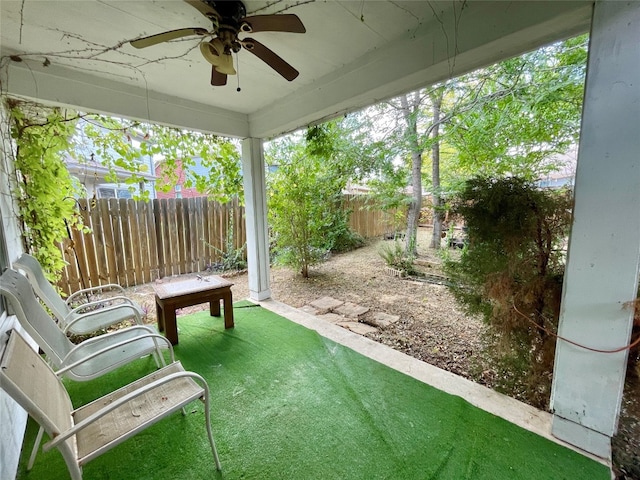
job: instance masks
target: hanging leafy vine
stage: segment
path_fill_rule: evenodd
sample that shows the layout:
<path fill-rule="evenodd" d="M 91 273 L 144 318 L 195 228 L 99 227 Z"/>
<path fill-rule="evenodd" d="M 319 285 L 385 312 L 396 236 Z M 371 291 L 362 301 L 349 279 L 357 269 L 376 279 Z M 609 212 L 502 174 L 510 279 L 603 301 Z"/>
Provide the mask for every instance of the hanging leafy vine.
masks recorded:
<path fill-rule="evenodd" d="M 83 228 L 82 220 L 76 209 L 75 199 L 79 189 L 69 174 L 64 162 L 65 152 L 70 149 L 70 144 L 79 116 L 74 112 L 59 108 L 50 108 L 13 100 L 7 100 L 7 108 L 10 114 L 11 128 L 11 135 L 14 142 L 13 154 L 15 165 L 16 180 L 13 194 L 17 203 L 26 250 L 31 252 L 40 262 L 52 281 L 56 281 L 65 264 L 58 244 L 68 236 L 68 228 Z"/>

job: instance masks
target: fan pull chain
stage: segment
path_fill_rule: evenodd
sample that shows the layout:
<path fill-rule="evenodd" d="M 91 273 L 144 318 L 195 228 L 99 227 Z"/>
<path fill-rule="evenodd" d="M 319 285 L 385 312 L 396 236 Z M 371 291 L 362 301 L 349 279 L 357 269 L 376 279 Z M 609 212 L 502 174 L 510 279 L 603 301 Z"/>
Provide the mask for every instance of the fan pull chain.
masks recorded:
<path fill-rule="evenodd" d="M 236 52 L 236 64 L 237 82 L 237 87 L 236 91 L 239 92 L 241 91 L 240 83 L 239 60 L 238 55 Z"/>

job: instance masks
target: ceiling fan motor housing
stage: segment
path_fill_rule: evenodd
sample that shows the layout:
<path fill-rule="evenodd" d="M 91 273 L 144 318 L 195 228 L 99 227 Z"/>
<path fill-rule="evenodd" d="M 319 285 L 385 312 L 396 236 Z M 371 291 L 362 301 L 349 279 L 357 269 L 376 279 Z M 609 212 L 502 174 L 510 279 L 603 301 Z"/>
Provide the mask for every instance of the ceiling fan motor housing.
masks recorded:
<path fill-rule="evenodd" d="M 217 11 L 221 18 L 220 24 L 227 25 L 237 31 L 240 27 L 241 21 L 246 15 L 246 9 L 244 5 L 241 1 L 233 0 L 220 0 L 216 1 L 212 0 L 202 0 L 208 5 Z"/>

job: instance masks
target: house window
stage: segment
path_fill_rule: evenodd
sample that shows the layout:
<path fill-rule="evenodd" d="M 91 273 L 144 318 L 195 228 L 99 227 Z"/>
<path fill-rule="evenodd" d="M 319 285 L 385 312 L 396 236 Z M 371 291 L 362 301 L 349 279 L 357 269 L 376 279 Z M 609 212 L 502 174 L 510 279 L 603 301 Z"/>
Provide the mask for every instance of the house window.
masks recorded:
<path fill-rule="evenodd" d="M 133 197 L 132 196 L 131 192 L 127 189 L 118 189 L 117 192 L 117 197 L 120 199 L 130 199 Z"/>
<path fill-rule="evenodd" d="M 116 198 L 116 194 L 114 189 L 106 188 L 99 188 L 98 190 L 98 194 L 99 198 Z"/>
<path fill-rule="evenodd" d="M 128 189 L 124 189 L 106 188 L 98 188 L 98 194 L 99 198 L 109 198 L 128 199 L 132 198 L 132 194 Z"/>
<path fill-rule="evenodd" d="M 175 189 L 175 198 L 182 198 L 182 186 L 180 185 L 176 185 L 174 191 Z"/>

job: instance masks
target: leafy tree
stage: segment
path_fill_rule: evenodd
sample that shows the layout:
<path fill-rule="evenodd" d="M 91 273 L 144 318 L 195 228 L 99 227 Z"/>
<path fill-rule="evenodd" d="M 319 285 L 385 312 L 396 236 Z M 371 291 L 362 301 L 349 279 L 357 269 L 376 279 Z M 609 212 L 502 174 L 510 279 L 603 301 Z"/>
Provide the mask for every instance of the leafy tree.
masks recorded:
<path fill-rule="evenodd" d="M 552 159 L 576 143 L 579 135 L 587 51 L 587 36 L 583 35 L 505 61 L 462 77 L 458 83 L 464 89 L 473 89 L 474 93 L 469 97 L 474 106 L 452 117 L 445 125 L 447 140 L 457 151 L 457 162 L 464 168 L 486 176 L 516 175 L 533 180 L 560 167 Z"/>
<path fill-rule="evenodd" d="M 444 266 L 454 281 L 453 291 L 459 301 L 472 313 L 481 313 L 501 341 L 497 346 L 504 359 L 513 359 L 512 366 L 519 365 L 517 375 L 519 386 L 530 400 L 540 407 L 547 406 L 556 339 L 547 332 L 556 330 L 558 323 L 565 253 L 563 247 L 570 223 L 571 197 L 567 191 L 540 190 L 523 178 L 513 177 L 495 179 L 476 177 L 467 182 L 455 203 L 454 211 L 463 216 L 468 229 L 468 244 L 458 261 L 450 260 Z"/>
<path fill-rule="evenodd" d="M 269 200 L 268 204 L 269 222 L 275 241 L 275 251 L 278 261 L 298 269 L 304 277 L 309 277 L 309 267 L 320 262 L 329 250 L 328 239 L 325 235 L 332 227 L 335 209 L 333 204 L 338 201 L 336 197 L 336 187 L 331 180 L 330 176 L 317 156 L 307 155 L 302 147 L 298 146 L 295 150 L 289 152 L 290 156 L 289 160 L 280 164 L 277 169 L 269 178 Z"/>
<path fill-rule="evenodd" d="M 299 134 L 289 136 L 271 143 L 266 152 L 267 163 L 276 169 L 269 176 L 269 221 L 275 241 L 275 252 L 279 261 L 298 269 L 304 277 L 309 277 L 309 267 L 322 261 L 329 251 L 344 251 L 362 245 L 362 239 L 350 230 L 348 224 L 349 212 L 345 212 L 342 204 L 343 198 L 342 192 L 349 181 L 371 170 L 376 161 L 369 144 L 359 143 L 352 139 L 361 134 L 360 124 L 343 119 L 308 128 L 304 137 Z"/>
<path fill-rule="evenodd" d="M 477 173 L 488 176 L 517 175 L 533 180 L 559 167 L 552 159 L 556 154 L 565 152 L 576 141 L 579 130 L 586 59 L 587 36 L 579 36 L 497 64 L 391 100 L 377 107 L 378 117 L 373 117 L 374 130 L 384 132 L 388 142 L 395 144 L 396 153 L 406 160 L 406 172 L 411 172 L 412 197 L 406 201 L 409 206 L 405 251 L 410 254 L 414 249 L 423 185 L 432 192 L 434 228 L 430 247 L 439 248 L 446 194 L 450 195 L 464 184 L 459 181 Z M 431 157 L 430 176 L 422 170 L 423 159 Z M 402 177 L 395 171 L 396 180 Z M 446 145 L 445 156 L 440 155 Z"/>
<path fill-rule="evenodd" d="M 184 130 L 153 124 L 148 124 L 92 114 L 82 117 L 80 134 L 76 140 L 76 151 L 88 157 L 94 153 L 103 165 L 110 169 L 109 181 L 117 182 L 116 166 L 131 173 L 126 182 L 134 193 L 134 186 L 145 180 L 141 175 L 144 165 L 139 159 L 144 156 L 162 156 L 164 160 L 162 166 L 162 174 L 156 186 L 160 191 L 167 191 L 178 182 L 178 161 L 182 163 L 183 171 L 187 172 L 184 187 L 189 188 L 194 187 L 199 191 L 222 203 L 237 195 L 242 196 L 242 181 L 240 156 L 236 145 L 229 140 L 214 135 Z M 188 167 L 194 167 L 198 157 L 208 172 L 203 175 Z M 142 197 L 148 197 L 148 192 L 141 192 Z"/>

